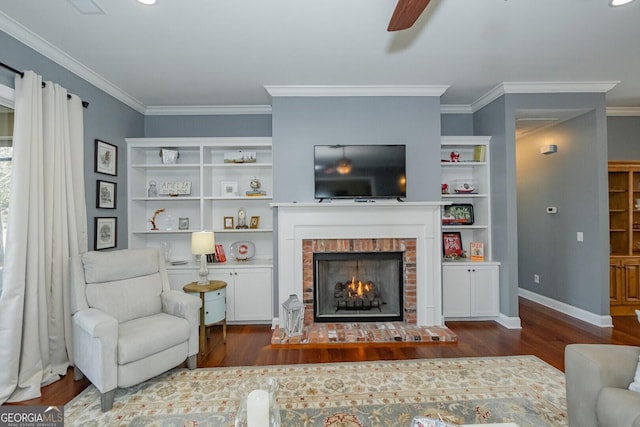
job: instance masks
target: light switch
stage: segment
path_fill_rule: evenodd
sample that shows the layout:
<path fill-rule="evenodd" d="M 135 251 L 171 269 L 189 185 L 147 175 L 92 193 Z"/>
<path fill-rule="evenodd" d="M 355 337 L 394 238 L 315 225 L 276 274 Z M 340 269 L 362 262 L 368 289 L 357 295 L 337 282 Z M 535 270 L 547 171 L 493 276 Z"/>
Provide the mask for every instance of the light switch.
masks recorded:
<path fill-rule="evenodd" d="M 583 232 L 579 231 L 578 233 L 577 231 L 577 241 L 579 242 L 583 242 L 584 239 Z"/>

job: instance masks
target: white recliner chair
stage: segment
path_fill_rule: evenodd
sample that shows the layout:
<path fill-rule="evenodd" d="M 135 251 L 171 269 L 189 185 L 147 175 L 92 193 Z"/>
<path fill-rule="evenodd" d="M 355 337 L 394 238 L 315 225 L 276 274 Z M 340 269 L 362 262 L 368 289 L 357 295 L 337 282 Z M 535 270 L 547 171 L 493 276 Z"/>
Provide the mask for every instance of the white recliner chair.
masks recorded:
<path fill-rule="evenodd" d="M 126 249 L 108 252 L 90 252 L 71 258 L 71 303 L 73 340 L 74 378 L 79 381 L 85 374 L 101 393 L 101 408 L 103 412 L 110 410 L 113 405 L 116 387 L 126 388 L 144 381 L 179 365 L 186 360 L 190 370 L 195 368 L 199 342 L 198 337 L 200 299 L 180 291 L 170 290 L 164 259 L 158 249 Z"/>

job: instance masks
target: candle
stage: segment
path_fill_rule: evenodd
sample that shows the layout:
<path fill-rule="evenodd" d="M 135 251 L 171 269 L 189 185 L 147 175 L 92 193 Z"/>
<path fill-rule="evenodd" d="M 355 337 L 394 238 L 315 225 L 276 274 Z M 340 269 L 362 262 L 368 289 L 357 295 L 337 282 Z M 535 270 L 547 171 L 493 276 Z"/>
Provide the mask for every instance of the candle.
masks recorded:
<path fill-rule="evenodd" d="M 247 419 L 248 427 L 269 427 L 269 393 L 265 390 L 256 389 L 250 392 L 247 397 Z"/>

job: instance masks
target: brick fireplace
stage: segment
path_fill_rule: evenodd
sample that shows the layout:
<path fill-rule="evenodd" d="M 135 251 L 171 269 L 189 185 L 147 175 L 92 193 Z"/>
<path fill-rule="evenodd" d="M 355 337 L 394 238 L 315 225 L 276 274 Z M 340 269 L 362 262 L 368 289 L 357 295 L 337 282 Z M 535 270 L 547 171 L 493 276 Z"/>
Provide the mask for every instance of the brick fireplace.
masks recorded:
<path fill-rule="evenodd" d="M 417 324 L 416 313 L 416 239 L 379 238 L 368 238 L 366 239 L 306 239 L 302 241 L 303 249 L 303 300 L 305 307 L 305 324 L 308 325 L 314 322 L 314 311 L 317 307 L 315 299 L 316 298 L 314 270 L 314 254 L 363 254 L 402 253 L 402 301 L 400 305 L 403 309 L 401 315 L 404 322 L 411 324 Z M 361 321 L 368 321 L 364 317 Z"/>
<path fill-rule="evenodd" d="M 313 252 L 339 251 L 361 251 L 365 252 L 388 251 L 402 251 L 404 259 L 404 321 L 419 326 L 443 326 L 441 299 L 441 255 L 440 202 L 393 202 L 359 203 L 335 202 L 331 203 L 301 203 L 273 204 L 277 221 L 277 249 L 278 257 L 276 278 L 279 318 L 274 319 L 274 324 L 278 324 L 282 318 L 281 305 L 292 294 L 296 294 L 306 304 L 313 304 Z M 305 323 L 313 322 L 313 309 L 307 306 L 305 313 Z"/>

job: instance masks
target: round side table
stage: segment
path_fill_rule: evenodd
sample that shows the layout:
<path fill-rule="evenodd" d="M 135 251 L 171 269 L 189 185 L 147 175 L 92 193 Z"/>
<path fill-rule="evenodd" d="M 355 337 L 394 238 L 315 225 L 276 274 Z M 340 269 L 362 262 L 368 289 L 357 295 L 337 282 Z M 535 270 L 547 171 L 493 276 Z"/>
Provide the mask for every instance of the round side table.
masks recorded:
<path fill-rule="evenodd" d="M 202 304 L 200 311 L 199 342 L 200 355 L 204 355 L 206 346 L 206 339 L 207 327 L 219 324 L 223 325 L 223 341 L 226 342 L 226 291 L 227 283 L 219 280 L 212 280 L 207 284 L 200 284 L 196 282 L 191 282 L 183 287 L 183 291 L 189 293 L 195 293 L 199 294 Z"/>

